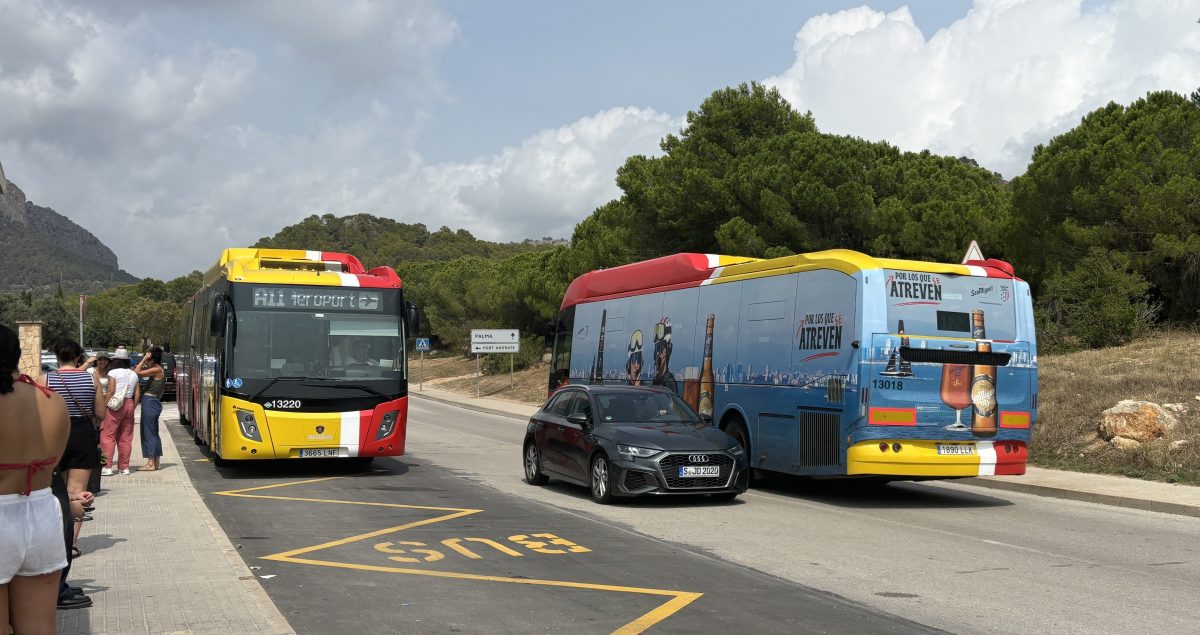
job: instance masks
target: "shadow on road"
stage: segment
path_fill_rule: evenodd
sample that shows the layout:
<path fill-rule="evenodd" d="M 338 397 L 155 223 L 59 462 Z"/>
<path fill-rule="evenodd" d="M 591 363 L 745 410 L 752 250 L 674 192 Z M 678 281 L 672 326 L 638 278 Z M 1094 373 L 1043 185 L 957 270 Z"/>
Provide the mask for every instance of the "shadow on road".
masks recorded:
<path fill-rule="evenodd" d="M 1014 505 L 1011 501 L 993 496 L 940 487 L 931 482 L 888 481 L 865 479 L 816 479 L 776 475 L 755 484 L 751 491 L 756 491 L 854 509 L 942 509 L 1004 507 Z"/>
<path fill-rule="evenodd" d="M 672 494 L 670 495 L 647 495 L 636 497 L 617 497 L 611 505 L 627 507 L 666 508 L 712 507 L 725 507 L 746 504 L 739 498 L 729 501 L 720 501 L 708 495 L 698 494 Z M 590 494 L 587 487 L 571 484 L 551 477 L 551 481 L 542 487 L 555 492 L 581 499 L 590 500 Z"/>

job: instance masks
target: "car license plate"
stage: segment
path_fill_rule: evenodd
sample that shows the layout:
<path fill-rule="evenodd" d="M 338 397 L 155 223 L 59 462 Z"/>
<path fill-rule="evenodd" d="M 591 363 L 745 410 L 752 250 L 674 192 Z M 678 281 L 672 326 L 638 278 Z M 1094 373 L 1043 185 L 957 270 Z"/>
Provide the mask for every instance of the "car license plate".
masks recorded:
<path fill-rule="evenodd" d="M 719 466 L 680 466 L 679 477 L 716 477 L 720 475 L 720 470 Z"/>
<path fill-rule="evenodd" d="M 340 448 L 317 448 L 315 449 L 303 449 L 299 450 L 299 457 L 303 458 L 316 457 L 340 457 Z"/>
<path fill-rule="evenodd" d="M 975 455 L 975 446 L 972 444 L 937 444 L 937 450 L 939 455 Z"/>

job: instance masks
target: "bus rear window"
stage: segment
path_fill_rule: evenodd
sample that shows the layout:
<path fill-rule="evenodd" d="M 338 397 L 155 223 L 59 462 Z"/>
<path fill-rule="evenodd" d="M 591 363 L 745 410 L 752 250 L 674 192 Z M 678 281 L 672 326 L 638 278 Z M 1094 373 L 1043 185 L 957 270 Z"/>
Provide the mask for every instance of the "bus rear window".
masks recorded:
<path fill-rule="evenodd" d="M 972 338 L 974 316 L 980 315 L 985 339 L 1014 341 L 1017 334 L 1014 281 L 1007 279 L 885 269 L 885 289 L 889 332 L 898 333 L 902 323 L 905 334 L 962 338 Z"/>
<path fill-rule="evenodd" d="M 940 331 L 949 331 L 970 333 L 970 315 L 967 313 L 959 312 L 937 311 L 937 329 Z"/>

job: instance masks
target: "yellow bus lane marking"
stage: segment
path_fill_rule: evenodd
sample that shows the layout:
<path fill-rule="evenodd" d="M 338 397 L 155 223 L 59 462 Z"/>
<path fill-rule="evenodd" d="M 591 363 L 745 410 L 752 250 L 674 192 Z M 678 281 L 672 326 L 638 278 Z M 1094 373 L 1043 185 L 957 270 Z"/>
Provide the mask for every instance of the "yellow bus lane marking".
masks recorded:
<path fill-rule="evenodd" d="M 217 492 L 213 494 L 232 497 L 314 503 L 354 505 L 447 512 L 439 516 L 261 557 L 265 560 L 355 570 L 534 586 L 543 586 L 670 597 L 671 599 L 614 631 L 613 635 L 630 635 L 642 632 L 677 613 L 700 597 L 703 593 L 567 581 L 518 578 L 340 562 L 297 557 L 319 551 L 383 536 L 416 527 L 429 525 L 484 512 L 480 509 L 441 507 L 260 494 L 254 492 L 321 482 L 344 477 L 326 477 Z M 591 550 L 549 533 L 513 535 L 510 540 L 539 553 L 585 553 Z M 392 560 L 404 562 L 429 562 L 441 560 L 444 554 L 428 549 L 396 549 L 393 544 L 421 547 L 428 546 L 418 542 L 399 541 L 375 544 L 375 550 L 384 553 L 405 553 L 422 554 L 420 558 L 392 556 Z M 463 540 L 487 544 L 515 556 L 523 555 L 491 540 L 479 538 L 446 539 L 442 544 L 468 557 L 480 557 L 461 545 Z M 561 546 L 567 549 L 549 549 L 550 545 Z M 530 536 L 544 539 L 539 541 L 530 540 Z"/>

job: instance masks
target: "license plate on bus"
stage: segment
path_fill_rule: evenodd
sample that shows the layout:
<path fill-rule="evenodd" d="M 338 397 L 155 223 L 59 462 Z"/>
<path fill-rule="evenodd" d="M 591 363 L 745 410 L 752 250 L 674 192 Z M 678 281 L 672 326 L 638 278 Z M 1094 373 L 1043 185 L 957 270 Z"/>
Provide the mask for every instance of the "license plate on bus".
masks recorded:
<path fill-rule="evenodd" d="M 719 466 L 680 466 L 679 477 L 716 477 L 720 475 Z"/>
<path fill-rule="evenodd" d="M 975 446 L 972 444 L 937 444 L 937 451 L 939 455 L 975 455 Z"/>
<path fill-rule="evenodd" d="M 320 457 L 340 457 L 340 448 L 315 448 L 313 449 L 303 449 L 299 450 L 299 457 L 303 458 Z"/>

